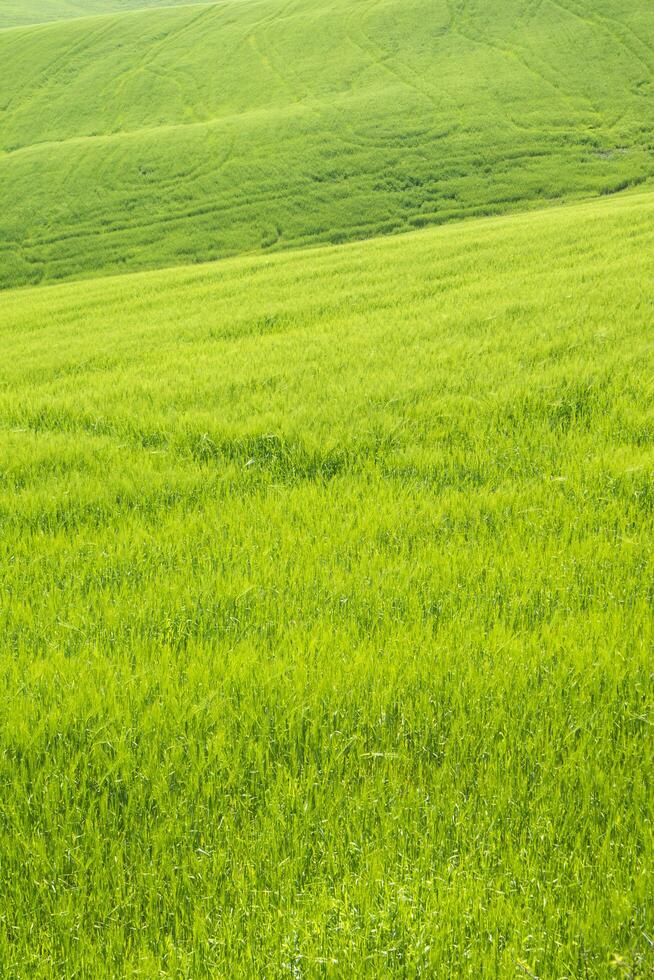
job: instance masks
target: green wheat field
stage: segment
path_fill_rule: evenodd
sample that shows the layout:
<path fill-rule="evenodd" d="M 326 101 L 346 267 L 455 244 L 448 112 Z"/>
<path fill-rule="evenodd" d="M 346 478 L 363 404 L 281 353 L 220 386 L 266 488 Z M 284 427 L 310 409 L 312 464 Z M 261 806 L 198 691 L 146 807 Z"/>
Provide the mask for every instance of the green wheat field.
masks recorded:
<path fill-rule="evenodd" d="M 257 0 L 166 4 L 148 0 L 0 0 L 0 978 L 158 978 L 495 978 L 644 980 L 654 976 L 654 8 L 648 0 Z"/>

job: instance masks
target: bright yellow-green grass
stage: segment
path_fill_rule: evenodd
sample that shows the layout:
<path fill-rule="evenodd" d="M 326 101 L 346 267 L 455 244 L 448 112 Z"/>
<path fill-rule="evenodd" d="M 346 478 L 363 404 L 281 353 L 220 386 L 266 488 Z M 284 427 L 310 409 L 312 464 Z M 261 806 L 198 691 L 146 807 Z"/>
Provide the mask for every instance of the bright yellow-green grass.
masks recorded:
<path fill-rule="evenodd" d="M 654 171 L 654 5 L 648 0 L 259 0 L 226 0 L 216 3 L 151 8 L 0 31 L 0 287 L 207 260 L 231 254 L 368 237 L 469 216 L 529 208 L 551 201 L 611 193 L 648 180 Z M 73 9 L 34 1 L 25 5 L 25 16 L 41 18 Z M 0 0 L 0 25 L 16 22 L 16 3 Z M 117 4 L 81 4 L 76 6 L 94 12 Z"/>
<path fill-rule="evenodd" d="M 0 297 L 0 666 L 0 975 L 8 977 L 650 977 L 654 965 L 652 863 L 654 512 L 654 196 L 627 194 L 598 203 L 471 222 L 363 243 L 7 293 Z"/>

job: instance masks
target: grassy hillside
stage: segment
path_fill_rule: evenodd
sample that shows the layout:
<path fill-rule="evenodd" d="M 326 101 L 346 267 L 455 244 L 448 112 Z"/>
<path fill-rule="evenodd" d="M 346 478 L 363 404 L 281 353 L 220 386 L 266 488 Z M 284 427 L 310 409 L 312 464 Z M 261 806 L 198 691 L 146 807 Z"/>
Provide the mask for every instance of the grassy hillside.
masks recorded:
<path fill-rule="evenodd" d="M 5 976 L 509 976 L 571 977 L 648 976 L 652 969 L 652 878 L 654 415 L 654 195 L 626 195 L 599 203 L 465 224 L 348 246 L 230 261 L 209 266 L 5 293 L 0 299 L 0 566 L 2 570 L 0 724 L 0 972 Z"/>
<path fill-rule="evenodd" d="M 376 0 L 226 0 L 220 3 L 145 10 L 0 32 L 0 287 L 203 260 L 232 254 L 377 235 L 460 217 L 528 208 L 548 201 L 613 192 L 649 178 L 654 170 L 654 6 L 644 0 L 544 0 Z M 5 24 L 15 6 L 0 1 Z"/>
<path fill-rule="evenodd" d="M 112 12 L 122 12 L 136 9 L 161 8 L 172 6 L 184 6 L 196 0 L 174 0 L 174 3 L 163 0 L 0 0 L 0 30 L 9 28 L 70 18 L 76 18 Z"/>

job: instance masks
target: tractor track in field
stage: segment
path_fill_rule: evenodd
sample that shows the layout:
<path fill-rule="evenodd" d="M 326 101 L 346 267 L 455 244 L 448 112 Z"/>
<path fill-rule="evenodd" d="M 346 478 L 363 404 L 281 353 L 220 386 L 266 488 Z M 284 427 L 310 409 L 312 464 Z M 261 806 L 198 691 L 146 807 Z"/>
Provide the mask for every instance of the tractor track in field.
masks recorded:
<path fill-rule="evenodd" d="M 351 12 L 346 23 L 346 34 L 351 43 L 361 50 L 371 61 L 389 74 L 403 85 L 412 89 L 419 95 L 426 99 L 434 108 L 438 108 L 440 104 L 436 93 L 431 86 L 427 85 L 419 74 L 405 65 L 405 70 L 401 69 L 391 54 L 387 52 L 366 32 L 362 29 L 355 33 L 354 24 L 354 12 Z M 362 21 L 369 18 L 371 14 L 380 4 L 382 0 L 372 0 L 367 7 Z"/>
<path fill-rule="evenodd" d="M 169 18 L 141 17 L 126 30 L 123 19 L 108 15 L 33 45 L 34 68 L 6 89 L 21 108 L 2 117 L 12 129 L 0 154 L 0 181 L 18 189 L 8 204 L 5 241 L 12 240 L 9 282 L 30 265 L 62 277 L 97 260 L 115 264 L 122 251 L 126 268 L 143 254 L 179 255 L 189 262 L 209 259 L 235 250 L 256 251 L 296 241 L 347 240 L 369 220 L 375 230 L 450 219 L 501 207 L 510 210 L 578 192 L 612 193 L 632 183 L 641 158 L 605 167 L 599 158 L 632 145 L 613 126 L 628 130 L 643 101 L 636 89 L 643 70 L 651 76 L 649 49 L 630 29 L 608 17 L 583 10 L 590 0 L 511 0 L 496 19 L 476 0 L 417 0 L 410 15 L 399 0 L 340 0 L 323 9 L 301 0 L 255 0 L 237 17 L 233 0 L 168 5 Z M 575 60 L 575 45 L 587 41 L 591 55 L 606 51 L 607 71 L 618 94 L 605 97 L 603 80 L 593 87 Z M 588 176 L 565 183 L 548 166 L 548 158 L 570 169 L 587 165 Z M 67 111 L 68 84 L 84 111 Z M 98 88 L 88 109 L 83 101 L 90 84 Z M 618 91 L 624 73 L 635 95 Z M 456 76 L 457 56 L 471 77 Z M 30 44 L 18 44 L 15 68 Z"/>
<path fill-rule="evenodd" d="M 626 50 L 651 74 L 653 70 L 652 64 L 645 60 L 632 44 L 628 44 L 623 37 L 608 25 L 618 23 L 613 19 L 587 10 L 587 16 L 579 12 L 579 4 L 569 0 L 565 4 L 556 0 L 549 0 L 551 5 L 566 13 L 592 28 L 602 29 L 618 46 Z M 637 36 L 628 26 L 623 24 L 624 29 L 633 36 L 634 40 L 645 48 L 652 56 L 654 53 L 654 46 L 648 44 L 644 39 Z"/>
<path fill-rule="evenodd" d="M 172 43 L 176 43 L 189 34 L 200 23 L 210 18 L 211 14 L 217 11 L 222 12 L 220 5 L 213 4 L 205 6 L 177 28 L 172 30 L 160 39 L 156 39 L 145 53 L 141 61 L 128 71 L 124 72 L 117 86 L 117 93 L 122 92 L 132 79 L 136 77 L 140 72 L 147 71 L 157 74 L 156 63 L 165 48 Z M 167 81 L 175 81 L 182 96 L 182 91 L 173 74 L 165 75 Z M 182 103 L 188 108 L 188 99 L 182 97 Z M 180 5 L 179 10 L 184 9 Z"/>
<path fill-rule="evenodd" d="M 234 124 L 243 120 L 287 112 L 292 113 L 300 109 L 306 109 L 317 114 L 320 107 L 332 107 L 340 101 L 347 101 L 351 96 L 351 92 L 345 92 L 323 97 L 312 97 L 278 105 L 259 107 L 244 111 L 200 120 L 139 127 L 98 134 L 89 134 L 73 135 L 60 140 L 45 140 L 6 150 L 0 150 L 0 162 L 31 152 L 46 152 L 71 145 L 91 145 L 97 143 L 111 143 L 169 132 L 202 128 L 211 128 Z"/>
<path fill-rule="evenodd" d="M 536 67 L 514 48 L 484 39 L 463 29 L 462 25 L 457 22 L 454 11 L 456 6 L 451 0 L 447 0 L 451 13 L 451 22 L 452 30 L 458 33 L 464 39 L 477 46 L 495 51 L 508 61 L 512 60 L 521 66 L 523 70 L 553 91 L 575 113 L 589 111 L 596 115 L 598 110 L 590 101 L 582 97 L 576 100 L 571 97 L 569 93 L 549 77 L 540 67 Z M 464 10 L 467 0 L 458 0 L 459 13 Z"/>
<path fill-rule="evenodd" d="M 118 223 L 103 226 L 102 232 L 103 236 L 119 235 L 125 232 L 135 232 L 173 225 L 181 221 L 215 214 L 237 216 L 244 206 L 261 205 L 275 203 L 267 192 L 257 194 L 249 193 L 246 188 L 240 198 L 234 199 L 230 205 L 215 199 L 201 206 L 156 217 L 152 221 L 130 222 L 122 221 Z M 99 237 L 97 225 L 89 229 L 81 228 L 54 236 L 50 236 L 26 239 L 21 244 L 21 250 L 28 252 L 64 241 L 82 241 Z M 225 167 L 231 157 L 231 147 L 221 164 L 221 168 Z M 525 159 L 530 158 L 531 154 L 521 154 Z"/>
<path fill-rule="evenodd" d="M 96 42 L 111 31 L 111 24 L 102 24 L 88 35 L 80 39 L 76 39 L 72 45 L 59 53 L 54 59 L 42 68 L 39 74 L 39 78 L 34 87 L 36 91 L 42 91 L 50 89 L 62 71 L 70 70 L 70 61 L 88 49 Z M 15 98 L 6 104 L 5 111 L 9 113 L 7 118 L 11 119 L 13 114 L 10 110 L 18 97 L 18 93 Z"/>

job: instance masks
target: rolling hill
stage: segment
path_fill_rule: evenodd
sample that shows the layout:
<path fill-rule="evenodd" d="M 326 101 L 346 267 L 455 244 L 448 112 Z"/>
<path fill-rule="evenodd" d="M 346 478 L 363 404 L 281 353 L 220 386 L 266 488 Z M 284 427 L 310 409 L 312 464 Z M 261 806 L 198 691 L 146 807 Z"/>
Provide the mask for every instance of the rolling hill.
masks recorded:
<path fill-rule="evenodd" d="M 15 23 L 18 9 L 26 19 L 93 10 L 98 16 L 0 31 L 0 287 L 209 260 L 233 254 L 376 236 L 463 217 L 525 209 L 561 200 L 611 193 L 648 180 L 654 171 L 654 9 L 650 3 L 615 0 L 404 0 L 238 0 L 124 11 L 120 3 L 5 3 L 0 3 L 0 26 Z"/>
<path fill-rule="evenodd" d="M 654 973 L 654 669 L 654 4 L 641 0 L 256 0 L 166 4 L 150 0 L 0 0 L 0 978 L 130 978 L 557 978 L 645 980 Z"/>
<path fill-rule="evenodd" d="M 3 293 L 0 305 L 0 565 L 2 569 L 0 725 L 0 970 L 5 976 L 328 976 L 607 977 L 620 969 L 642 977 L 651 966 L 652 775 L 654 454 L 654 196 L 650 193 L 433 229 L 361 243 Z"/>

